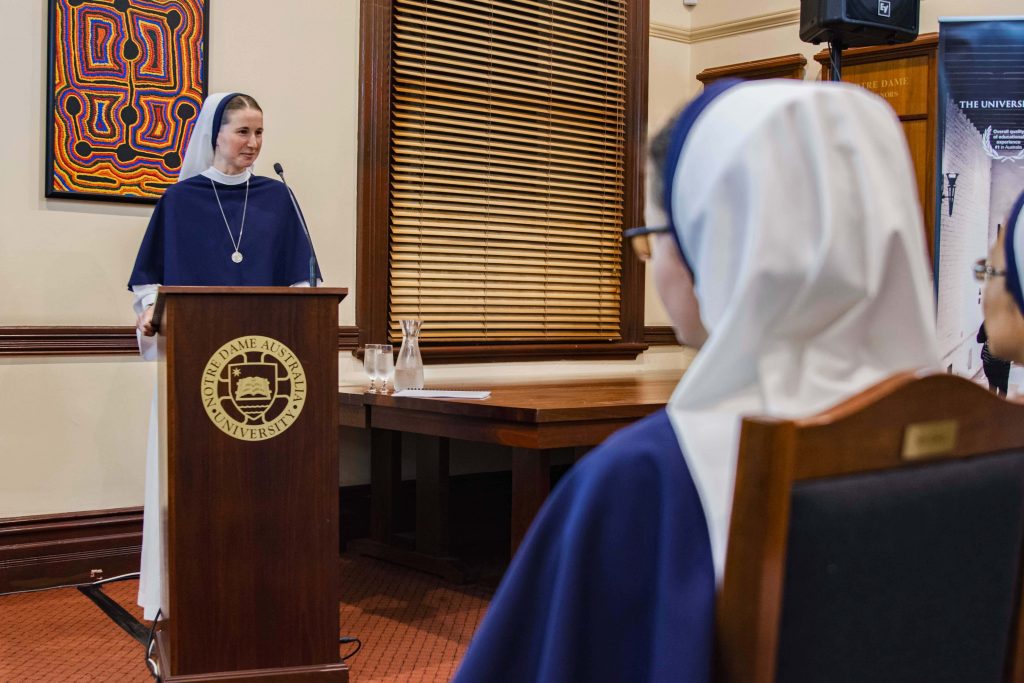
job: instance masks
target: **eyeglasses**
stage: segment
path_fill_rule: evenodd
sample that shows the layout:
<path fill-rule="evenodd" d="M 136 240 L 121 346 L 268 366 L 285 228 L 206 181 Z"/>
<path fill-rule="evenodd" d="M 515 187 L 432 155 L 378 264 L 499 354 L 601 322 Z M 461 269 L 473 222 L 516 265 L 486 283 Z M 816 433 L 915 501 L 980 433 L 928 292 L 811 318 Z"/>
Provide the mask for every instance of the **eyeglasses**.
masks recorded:
<path fill-rule="evenodd" d="M 975 280 L 979 282 L 984 282 L 993 277 L 1006 276 L 1007 270 L 998 270 L 987 264 L 986 259 L 980 259 L 972 266 L 972 270 Z"/>
<path fill-rule="evenodd" d="M 626 230 L 623 234 L 624 238 L 629 239 L 633 251 L 638 258 L 642 261 L 648 261 L 651 257 L 652 252 L 651 243 L 649 236 L 652 234 L 669 232 L 671 230 L 670 226 L 657 226 L 653 227 L 638 227 Z"/>

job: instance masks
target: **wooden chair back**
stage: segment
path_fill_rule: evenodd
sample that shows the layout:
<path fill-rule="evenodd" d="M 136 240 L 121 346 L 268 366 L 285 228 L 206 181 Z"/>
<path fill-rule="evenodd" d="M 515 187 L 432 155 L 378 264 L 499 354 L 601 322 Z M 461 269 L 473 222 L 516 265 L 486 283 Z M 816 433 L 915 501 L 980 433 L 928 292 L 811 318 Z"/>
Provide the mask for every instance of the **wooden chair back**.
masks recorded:
<path fill-rule="evenodd" d="M 908 373 L 895 376 L 818 415 L 801 420 L 745 419 L 742 428 L 727 560 L 717 608 L 716 667 L 718 680 L 752 683 L 775 681 L 848 681 L 1003 680 L 1024 681 L 1021 587 L 1024 522 L 1024 405 L 1002 400 L 970 381 L 949 375 Z"/>

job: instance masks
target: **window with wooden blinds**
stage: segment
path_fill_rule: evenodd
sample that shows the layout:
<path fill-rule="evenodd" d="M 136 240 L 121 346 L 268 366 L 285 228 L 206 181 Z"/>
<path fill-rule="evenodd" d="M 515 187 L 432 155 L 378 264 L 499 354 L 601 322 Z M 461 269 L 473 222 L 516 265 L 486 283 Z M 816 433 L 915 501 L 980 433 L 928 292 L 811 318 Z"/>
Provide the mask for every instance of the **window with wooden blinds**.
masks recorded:
<path fill-rule="evenodd" d="M 638 0 L 363 0 L 363 68 L 365 89 L 368 52 L 387 60 L 387 169 L 375 179 L 386 193 L 386 245 L 387 290 L 385 315 L 359 307 L 380 323 L 391 340 L 401 340 L 400 319 L 423 318 L 421 338 L 425 345 L 576 344 L 633 342 L 637 338 L 636 282 L 642 298 L 642 271 L 623 259 L 622 229 L 639 223 L 639 134 L 647 120 L 636 104 L 647 92 L 636 84 L 638 61 L 646 78 L 646 3 Z M 388 50 L 366 46 L 368 6 L 377 30 L 386 23 Z M 360 222 L 374 222 L 371 211 L 361 205 Z M 361 168 L 367 161 L 368 141 L 361 138 Z M 384 247 L 380 239 L 363 241 L 361 259 L 371 242 Z M 643 24 L 642 41 L 636 40 L 638 18 Z M 365 126 L 368 105 L 360 104 Z"/>

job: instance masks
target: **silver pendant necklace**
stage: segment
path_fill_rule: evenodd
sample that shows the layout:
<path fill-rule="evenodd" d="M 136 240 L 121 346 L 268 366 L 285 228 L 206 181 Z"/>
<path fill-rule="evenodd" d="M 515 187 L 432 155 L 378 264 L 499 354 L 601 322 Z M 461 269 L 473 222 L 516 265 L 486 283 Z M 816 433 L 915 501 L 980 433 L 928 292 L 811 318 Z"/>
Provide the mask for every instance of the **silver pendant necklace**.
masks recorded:
<path fill-rule="evenodd" d="M 238 240 L 235 240 L 218 194 L 215 183 L 212 179 L 208 178 L 212 186 L 226 228 L 234 250 L 230 258 L 235 264 L 243 262 L 243 256 L 240 250 L 240 245 L 244 231 L 244 227 L 247 205 L 249 185 L 249 179 L 247 176 L 243 210 Z"/>

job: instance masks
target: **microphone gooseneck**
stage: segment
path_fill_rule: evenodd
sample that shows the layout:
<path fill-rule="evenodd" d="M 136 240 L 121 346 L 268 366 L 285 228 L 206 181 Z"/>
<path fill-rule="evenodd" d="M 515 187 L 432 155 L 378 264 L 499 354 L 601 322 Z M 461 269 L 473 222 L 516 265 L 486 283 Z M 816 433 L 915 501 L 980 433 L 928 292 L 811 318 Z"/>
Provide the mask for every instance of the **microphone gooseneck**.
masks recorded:
<path fill-rule="evenodd" d="M 309 275 L 309 287 L 317 287 L 317 280 L 316 276 L 317 268 L 317 260 L 310 233 L 294 194 L 289 187 L 285 178 L 283 168 L 280 163 L 276 162 L 273 165 L 274 170 L 281 179 L 287 191 L 295 212 L 303 229 L 310 250 Z"/>

